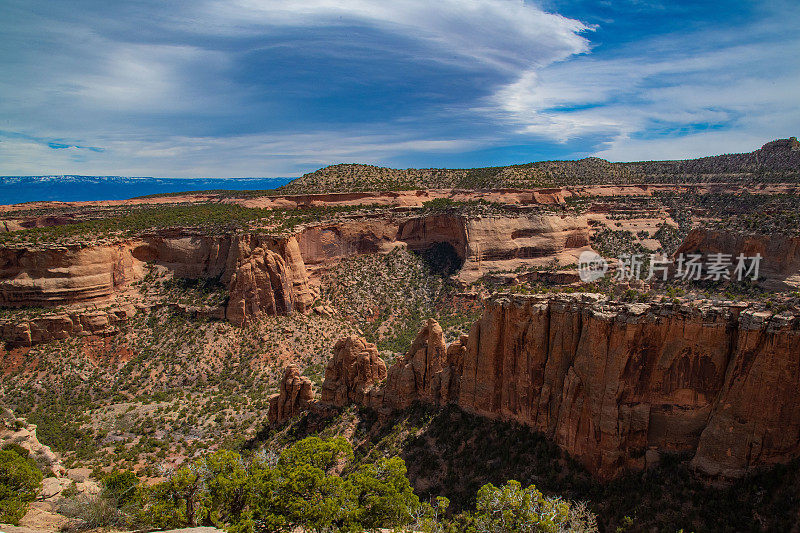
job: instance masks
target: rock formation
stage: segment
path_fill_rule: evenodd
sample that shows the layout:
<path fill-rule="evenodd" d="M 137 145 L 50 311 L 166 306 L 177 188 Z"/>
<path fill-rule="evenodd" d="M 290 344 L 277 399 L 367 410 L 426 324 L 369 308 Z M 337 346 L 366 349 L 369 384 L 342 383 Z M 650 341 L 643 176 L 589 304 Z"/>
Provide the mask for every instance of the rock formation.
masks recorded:
<path fill-rule="evenodd" d="M 0 448 L 7 445 L 14 444 L 26 450 L 39 466 L 47 475 L 61 478 L 66 471 L 59 458 L 49 447 L 40 443 L 36 434 L 36 426 L 28 424 L 25 419 L 15 417 L 10 410 L 0 407 Z"/>
<path fill-rule="evenodd" d="M 576 262 L 580 253 L 589 246 L 589 227 L 586 217 L 527 214 L 495 214 L 483 216 L 471 216 L 455 212 L 433 213 L 416 216 L 397 216 L 374 220 L 369 219 L 349 220 L 305 228 L 297 234 L 300 252 L 306 265 L 310 267 L 327 264 L 331 261 L 358 254 L 388 252 L 398 246 L 405 246 L 416 252 L 424 252 L 440 245 L 447 245 L 463 264 L 458 276 L 462 281 L 471 282 L 494 270 L 512 270 L 520 265 L 541 266 L 556 258 L 567 264 Z"/>
<path fill-rule="evenodd" d="M 584 217 L 525 214 L 496 214 L 481 216 L 444 212 L 419 215 L 383 215 L 380 219 L 362 218 L 301 228 L 295 235 L 272 235 L 257 233 L 218 234 L 186 229 L 166 229 L 113 243 L 58 245 L 51 247 L 18 247 L 0 248 L 0 306 L 19 307 L 34 306 L 43 307 L 110 302 L 133 289 L 131 283 L 142 279 L 146 273 L 154 270 L 174 278 L 219 280 L 228 290 L 229 298 L 224 317 L 240 327 L 262 316 L 309 311 L 314 298 L 310 287 L 307 266 L 323 268 L 332 261 L 357 254 L 389 252 L 399 245 L 422 253 L 440 246 L 449 246 L 463 266 L 459 275 L 464 282 L 473 281 L 492 270 L 511 270 L 523 264 L 540 265 L 557 258 L 570 264 L 588 244 L 588 223 Z M 100 328 L 94 325 L 77 328 L 73 325 L 48 319 L 47 328 L 54 328 L 52 335 L 35 333 L 31 324 L 31 343 L 37 337 L 49 340 Z M 21 331 L 4 332 L 3 340 L 22 338 L 29 334 Z"/>
<path fill-rule="evenodd" d="M 781 462 L 800 453 L 800 318 L 777 316 L 739 307 L 680 308 L 669 304 L 613 304 L 588 295 L 581 297 L 530 297 L 496 298 L 488 302 L 486 312 L 471 330 L 462 369 L 458 404 L 463 408 L 483 415 L 522 422 L 544 433 L 602 477 L 611 477 L 627 467 L 641 468 L 646 450 L 695 452 L 694 465 L 707 473 L 737 477 L 756 465 Z"/>
<path fill-rule="evenodd" d="M 83 246 L 77 245 L 39 249 L 17 248 L 0 248 L 0 306 L 52 306 L 110 297 L 121 286 L 141 277 L 141 272 L 127 245 L 113 245 Z"/>
<path fill-rule="evenodd" d="M 23 346 L 28 347 L 38 344 L 60 339 L 77 336 L 114 334 L 118 332 L 118 325 L 125 322 L 136 313 L 136 308 L 129 304 L 101 310 L 86 309 L 41 315 L 22 321 L 0 320 L 0 341 L 4 342 L 13 347 Z"/>
<path fill-rule="evenodd" d="M 305 267 L 297 240 L 292 236 L 273 236 L 256 234 L 210 235 L 184 230 L 165 230 L 159 233 L 143 235 L 133 240 L 120 241 L 112 245 L 75 245 L 47 248 L 0 248 L 0 305 L 13 307 L 40 306 L 48 307 L 109 301 L 129 288 L 130 283 L 141 279 L 148 269 L 156 268 L 177 278 L 198 279 L 218 279 L 228 287 L 230 298 L 226 314 L 229 321 L 242 326 L 249 320 L 263 315 L 286 314 L 294 311 L 306 312 L 313 300 Z M 64 317 L 60 325 L 50 317 L 47 327 L 56 329 L 53 335 L 39 335 L 50 338 L 61 338 L 87 330 L 96 330 L 100 327 L 93 323 L 76 328 L 74 318 Z M 25 337 L 21 331 L 13 335 Z"/>
<path fill-rule="evenodd" d="M 333 357 L 327 365 L 322 389 L 321 402 L 340 407 L 352 403 L 373 406 L 380 406 L 382 392 L 377 385 L 385 379 L 387 375 L 386 365 L 379 356 L 376 346 L 362 338 L 354 336 L 349 336 L 338 341 L 333 348 Z"/>
<path fill-rule="evenodd" d="M 312 383 L 309 378 L 300 375 L 299 369 L 294 365 L 290 365 L 286 369 L 280 384 L 280 392 L 270 397 L 268 419 L 271 424 L 279 424 L 299 414 L 308 408 L 314 398 Z"/>
<path fill-rule="evenodd" d="M 613 477 L 625 469 L 645 467 L 645 457 L 655 460 L 663 452 L 692 452 L 694 467 L 709 475 L 737 477 L 758 466 L 784 462 L 800 455 L 800 316 L 778 315 L 742 305 L 696 307 L 669 303 L 625 304 L 610 302 L 598 295 L 577 295 L 496 297 L 487 301 L 483 317 L 474 324 L 469 334 L 445 348 L 441 327 L 432 319 L 422 328 L 408 353 L 386 372 L 373 346 L 353 337 L 338 342 L 323 385 L 322 403 L 340 406 L 352 402 L 382 410 L 402 409 L 417 401 L 435 404 L 455 403 L 465 410 L 487 417 L 519 422 L 547 435 L 601 478 Z"/>
<path fill-rule="evenodd" d="M 429 319 L 426 324 L 419 332 L 406 356 L 394 364 L 389 369 L 385 386 L 382 405 L 398 409 L 406 408 L 416 401 L 442 404 L 457 400 L 458 395 L 459 361 L 460 354 L 455 342 L 452 350 L 448 350 L 444 341 L 442 328 L 435 320 Z"/>
<path fill-rule="evenodd" d="M 229 289 L 229 301 L 225 317 L 232 323 L 240 326 L 244 325 L 249 317 L 256 318 L 263 315 L 289 314 L 294 308 L 294 303 L 291 280 L 284 259 L 276 252 L 263 246 L 255 239 L 237 239 L 236 249 L 230 274 Z"/>

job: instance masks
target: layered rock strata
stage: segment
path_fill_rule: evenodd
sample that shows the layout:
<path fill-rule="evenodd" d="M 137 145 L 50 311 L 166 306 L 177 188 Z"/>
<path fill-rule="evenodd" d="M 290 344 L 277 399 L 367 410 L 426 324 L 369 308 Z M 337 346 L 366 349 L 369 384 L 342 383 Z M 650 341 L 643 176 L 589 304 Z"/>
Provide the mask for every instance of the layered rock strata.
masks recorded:
<path fill-rule="evenodd" d="M 765 287 L 781 290 L 800 288 L 800 236 L 782 235 L 778 233 L 771 235 L 747 233 L 719 229 L 697 228 L 689 233 L 677 251 L 675 255 L 699 253 L 707 257 L 712 254 L 729 254 L 734 267 L 740 253 L 749 258 L 758 255 L 762 258 L 759 267 L 759 278 L 765 278 Z M 729 271 L 733 272 L 733 266 Z"/>
<path fill-rule="evenodd" d="M 579 254 L 589 246 L 589 225 L 585 217 L 530 214 L 524 215 L 510 215 L 494 214 L 482 216 L 470 216 L 453 211 L 415 216 L 390 217 L 377 220 L 367 219 L 347 220 L 332 224 L 324 224 L 303 229 L 297 236 L 300 252 L 306 265 L 310 267 L 323 266 L 333 260 L 365 253 L 385 253 L 401 245 L 417 252 L 424 252 L 442 245 L 447 245 L 463 264 L 458 277 L 466 282 L 474 281 L 489 271 L 513 269 L 521 265 L 544 265 L 555 258 L 566 264 L 575 263 Z"/>
<path fill-rule="evenodd" d="M 35 316 L 25 320 L 6 320 L 0 321 L 0 342 L 4 342 L 11 347 L 26 347 L 61 339 L 78 336 L 101 335 L 109 335 L 118 333 L 120 325 L 128 321 L 138 310 L 132 304 L 104 309 L 88 309 Z"/>
<path fill-rule="evenodd" d="M 187 230 L 165 230 L 110 244 L 92 244 L 46 247 L 0 248 L 0 307 L 50 307 L 112 301 L 121 294 L 131 291 L 133 282 L 141 280 L 148 271 L 156 270 L 176 278 L 199 279 L 218 279 L 228 290 L 229 296 L 225 316 L 231 323 L 241 326 L 262 316 L 309 311 L 314 299 L 306 266 L 324 267 L 332 261 L 358 254 L 385 253 L 401 245 L 422 253 L 442 245 L 448 246 L 464 265 L 459 275 L 463 281 L 472 281 L 493 270 L 510 270 L 521 264 L 539 265 L 558 257 L 568 264 L 589 244 L 586 218 L 534 214 L 469 216 L 455 212 L 353 219 L 303 228 L 294 235 L 272 235 L 257 233 L 208 234 Z M 59 330 L 74 330 L 65 326 Z"/>
<path fill-rule="evenodd" d="M 597 295 L 561 295 L 553 297 L 535 296 L 496 297 L 487 301 L 483 317 L 473 325 L 469 335 L 445 348 L 439 325 L 430 320 L 423 328 L 408 353 L 388 370 L 386 381 L 376 388 L 375 381 L 361 379 L 376 372 L 368 367 L 373 358 L 365 359 L 355 378 L 343 383 L 337 372 L 330 372 L 323 387 L 323 401 L 339 406 L 351 401 L 382 410 L 403 409 L 415 401 L 437 404 L 455 403 L 465 410 L 487 417 L 519 422 L 547 435 L 599 477 L 610 478 L 629 468 L 644 468 L 645 457 L 656 458 L 663 452 L 687 452 L 693 454 L 692 464 L 707 475 L 737 477 L 758 466 L 784 462 L 800 455 L 800 316 L 775 314 L 742 305 L 693 306 L 668 303 L 638 304 L 612 303 Z M 368 383 L 370 394 L 349 394 Z"/>
<path fill-rule="evenodd" d="M 67 304 L 89 300 L 107 298 L 113 295 L 116 288 L 141 277 L 140 262 L 135 260 L 129 247 L 124 244 L 84 246 L 75 245 L 42 249 L 0 248 L 0 306 L 35 306 L 42 307 Z"/>
<path fill-rule="evenodd" d="M 166 231 L 111 245 L 78 245 L 50 248 L 0 248 L 0 307 L 47 307 L 108 301 L 130 289 L 131 283 L 142 279 L 146 270 L 159 269 L 177 278 L 198 279 L 218 279 L 229 289 L 229 301 L 225 314 L 230 322 L 240 326 L 263 315 L 287 314 L 295 311 L 306 312 L 313 300 L 304 263 L 295 237 L 253 234 L 209 235 L 180 231 Z M 69 332 L 75 329 L 67 324 L 62 327 L 49 325 Z"/>

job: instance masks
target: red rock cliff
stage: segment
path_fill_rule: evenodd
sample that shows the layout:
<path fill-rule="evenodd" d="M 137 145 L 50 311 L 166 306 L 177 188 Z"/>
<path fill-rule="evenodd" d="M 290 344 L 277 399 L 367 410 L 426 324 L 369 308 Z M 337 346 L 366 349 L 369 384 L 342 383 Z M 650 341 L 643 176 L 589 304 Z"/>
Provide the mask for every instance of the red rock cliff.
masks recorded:
<path fill-rule="evenodd" d="M 462 368 L 458 401 L 461 407 L 483 415 L 518 421 L 547 434 L 601 477 L 611 477 L 626 467 L 642 467 L 646 450 L 695 452 L 694 465 L 707 473 L 737 476 L 755 465 L 785 461 L 800 454 L 800 317 L 784 318 L 737 307 L 673 308 L 672 304 L 612 304 L 591 296 L 550 298 L 536 297 L 497 298 L 488 302 L 484 316 L 472 327 Z"/>
<path fill-rule="evenodd" d="M 435 404 L 456 403 L 463 409 L 484 416 L 519 422 L 545 434 L 602 478 L 613 477 L 625 469 L 645 467 L 645 458 L 657 458 L 661 452 L 692 452 L 694 466 L 707 474 L 736 477 L 756 466 L 784 462 L 800 455 L 800 316 L 778 315 L 741 306 L 676 306 L 670 303 L 638 304 L 611 303 L 596 295 L 494 297 L 487 302 L 483 317 L 474 324 L 469 335 L 445 348 L 440 327 L 434 320 L 424 326 L 408 353 L 391 367 L 381 388 L 372 387 L 369 395 L 323 394 L 323 402 L 343 405 L 348 400 L 386 410 L 405 408 L 416 400 Z"/>

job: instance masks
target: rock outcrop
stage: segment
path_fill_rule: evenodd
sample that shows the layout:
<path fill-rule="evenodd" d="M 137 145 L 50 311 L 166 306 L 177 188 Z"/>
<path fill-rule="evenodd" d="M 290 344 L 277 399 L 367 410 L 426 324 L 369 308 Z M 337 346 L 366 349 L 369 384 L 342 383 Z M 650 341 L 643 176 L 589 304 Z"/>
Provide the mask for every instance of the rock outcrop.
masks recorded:
<path fill-rule="evenodd" d="M 147 270 L 157 269 L 176 278 L 197 279 L 218 279 L 228 288 L 230 297 L 226 313 L 228 320 L 238 326 L 261 316 L 308 311 L 313 299 L 298 242 L 294 236 L 275 236 L 255 234 L 209 235 L 185 230 L 165 230 L 159 233 L 143 235 L 136 239 L 117 242 L 112 245 L 76 245 L 48 248 L 0 248 L 0 306 L 17 307 L 48 307 L 109 301 L 129 289 L 131 282 L 141 280 Z M 60 332 L 66 332 L 66 336 L 99 328 L 95 323 L 76 326 L 75 314 L 71 311 L 59 321 L 48 317 L 46 329 L 53 330 L 52 338 L 64 338 Z M 38 320 L 32 327 L 31 337 L 37 337 Z M 95 321 L 103 321 L 99 313 Z M 18 336 L 25 337 L 25 333 L 20 330 Z"/>
<path fill-rule="evenodd" d="M 249 318 L 257 318 L 263 315 L 283 315 L 291 313 L 295 308 L 295 301 L 293 289 L 293 273 L 288 270 L 285 259 L 263 240 L 257 236 L 236 237 L 233 247 L 235 251 L 230 255 L 229 280 L 229 301 L 225 317 L 233 324 L 243 326 Z"/>
<path fill-rule="evenodd" d="M 458 259 L 460 264 L 459 278 L 466 282 L 472 282 L 489 272 L 497 270 L 512 270 L 522 265 L 541 266 L 557 258 L 566 264 L 575 263 L 581 252 L 589 247 L 589 226 L 586 217 L 527 214 L 497 214 L 474 216 L 453 212 L 433 213 L 416 216 L 394 216 L 376 220 L 346 220 L 333 224 L 311 226 L 300 231 L 297 236 L 303 261 L 310 267 L 326 264 L 333 260 L 365 253 L 385 253 L 399 246 L 405 246 L 416 252 L 425 252 L 445 244 Z"/>
<path fill-rule="evenodd" d="M 309 407 L 314 400 L 314 394 L 311 379 L 301 375 L 299 369 L 294 365 L 290 365 L 286 369 L 280 384 L 280 392 L 270 397 L 268 419 L 271 424 L 279 424 L 298 415 Z"/>
<path fill-rule="evenodd" d="M 461 354 L 456 343 L 452 345 L 453 349 L 449 350 L 445 345 L 442 328 L 435 320 L 429 319 L 426 324 L 419 332 L 407 354 L 389 368 L 384 392 L 382 405 L 398 409 L 406 408 L 416 401 L 441 404 L 457 400 L 458 396 L 458 382 L 461 360 Z"/>
<path fill-rule="evenodd" d="M 113 245 L 83 246 L 76 245 L 47 248 L 0 248 L 0 306 L 14 307 L 23 306 L 45 307 L 101 299 L 108 299 L 122 286 L 141 277 L 142 271 L 139 262 L 135 260 L 127 244 L 121 243 Z"/>
<path fill-rule="evenodd" d="M 233 324 L 242 326 L 265 315 L 275 315 L 309 311 L 314 298 L 309 282 L 307 267 L 324 267 L 332 261 L 358 254 L 385 253 L 401 245 L 423 253 L 446 246 L 456 255 L 462 281 L 471 282 L 490 272 L 544 264 L 556 258 L 570 264 L 589 243 L 588 223 L 584 217 L 525 214 L 493 214 L 482 216 L 445 212 L 417 216 L 406 213 L 346 220 L 302 228 L 294 235 L 273 235 L 258 233 L 217 234 L 187 229 L 166 229 L 113 243 L 77 244 L 64 246 L 0 248 L 0 307 L 56 307 L 111 302 L 121 294 L 136 292 L 132 284 L 152 271 L 175 278 L 219 280 L 228 290 L 229 298 L 224 316 Z M 61 338 L 59 331 L 85 331 L 65 324 L 48 324 L 58 331 L 51 338 Z"/>
<path fill-rule="evenodd" d="M 642 468 L 647 450 L 694 452 L 694 464 L 706 473 L 737 476 L 758 465 L 782 462 L 800 455 L 800 316 L 783 317 L 740 307 L 677 307 L 672 304 L 614 304 L 588 295 L 580 297 L 529 297 L 497 298 L 488 302 L 486 312 L 470 333 L 462 369 L 458 403 L 462 408 L 487 416 L 518 421 L 546 434 L 601 477 L 612 477 L 625 468 Z"/>
<path fill-rule="evenodd" d="M 26 320 L 0 320 L 0 342 L 4 342 L 11 347 L 28 347 L 38 344 L 76 336 L 101 335 L 116 334 L 119 330 L 119 325 L 128 321 L 137 311 L 133 305 L 128 304 L 104 309 L 84 309 L 67 312 L 47 314 L 30 318 Z"/>
<path fill-rule="evenodd" d="M 382 401 L 381 397 L 382 392 L 377 385 L 383 381 L 387 375 L 386 365 L 379 355 L 376 346 L 362 338 L 354 336 L 350 336 L 339 340 L 333 348 L 333 357 L 328 363 L 322 388 L 321 401 L 327 404 L 341 407 L 352 403 L 371 406 L 380 406 Z"/>
<path fill-rule="evenodd" d="M 473 325 L 470 334 L 445 347 L 440 326 L 433 320 L 424 325 L 408 353 L 389 368 L 385 382 L 379 383 L 384 372 L 374 348 L 355 338 L 340 340 L 326 374 L 322 402 L 338 406 L 352 402 L 386 411 L 405 408 L 417 400 L 438 405 L 454 402 L 464 409 L 483 416 L 519 422 L 547 435 L 601 478 L 611 478 L 626 469 L 639 469 L 665 452 L 693 453 L 693 465 L 709 476 L 738 477 L 759 466 L 785 462 L 800 455 L 800 316 L 767 312 L 743 305 L 621 304 L 594 294 L 547 296 L 498 296 L 487 301 L 483 317 Z"/>

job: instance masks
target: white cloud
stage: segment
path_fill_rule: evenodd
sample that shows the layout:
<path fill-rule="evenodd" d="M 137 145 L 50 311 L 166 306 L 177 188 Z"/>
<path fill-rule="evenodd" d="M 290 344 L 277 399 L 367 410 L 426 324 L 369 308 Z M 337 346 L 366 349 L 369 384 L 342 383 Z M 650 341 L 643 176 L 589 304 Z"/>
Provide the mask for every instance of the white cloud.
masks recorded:
<path fill-rule="evenodd" d="M 448 61 L 454 56 L 491 65 L 496 68 L 515 70 L 522 67 L 542 66 L 589 50 L 589 42 L 581 33 L 590 29 L 579 21 L 546 12 L 534 5 L 520 0 L 404 0 L 239 0 L 207 3 L 203 9 L 217 21 L 215 29 L 239 33 L 243 31 L 263 32 L 266 26 L 314 26 L 360 22 L 427 43 L 438 52 L 429 59 Z"/>
<path fill-rule="evenodd" d="M 0 27 L 0 39 L 21 51 L 0 83 L 0 129 L 25 136 L 107 148 L 102 154 L 71 154 L 69 150 L 51 150 L 31 140 L 0 143 L 0 174 L 42 172 L 172 174 L 268 175 L 295 172 L 297 168 L 343 159 L 379 162 L 380 158 L 402 154 L 476 149 L 491 143 L 485 136 L 460 140 L 414 126 L 419 117 L 395 117 L 392 123 L 367 124 L 362 134 L 332 133 L 330 124 L 299 127 L 273 135 L 250 136 L 236 133 L 236 117 L 247 119 L 248 106 L 259 105 L 262 117 L 271 104 L 258 94 L 270 88 L 230 76 L 231 64 L 249 50 L 241 41 L 279 34 L 303 35 L 304 29 L 363 26 L 416 44 L 414 60 L 438 62 L 507 80 L 523 69 L 537 68 L 589 51 L 589 42 L 582 33 L 588 29 L 581 22 L 550 13 L 522 0 L 347 0 L 202 0 L 161 7 L 143 6 L 133 18 L 119 6 L 98 10 L 84 5 L 85 16 L 72 17 L 56 10 L 20 8 L 15 14 L 26 13 L 18 23 Z M 225 117 L 225 131 L 216 138 L 203 136 L 204 120 L 211 125 L 215 116 Z M 332 42 L 329 49 L 310 50 L 312 54 L 336 53 L 338 42 Z M 465 111 L 461 109 L 447 109 L 451 116 Z M 371 42 L 345 44 L 368 47 Z"/>
<path fill-rule="evenodd" d="M 48 18 L 49 9 L 40 9 L 19 24 L 0 24 L 0 53 L 5 75 L 0 78 L 0 130 L 29 136 L 0 139 L 0 174 L 58 173 L 174 175 L 290 175 L 336 161 L 375 162 L 416 153 L 454 153 L 497 146 L 513 137 L 515 142 L 566 142 L 588 136 L 607 140 L 597 155 L 615 160 L 692 156 L 751 149 L 772 138 L 792 134 L 800 121 L 800 109 L 796 93 L 800 78 L 798 37 L 770 36 L 773 28 L 762 25 L 748 34 L 732 35 L 726 30 L 697 34 L 680 33 L 636 42 L 612 56 L 592 53 L 590 27 L 520 0 L 201 0 L 172 4 L 146 4 L 135 21 L 113 16 L 122 4 L 109 4 L 109 10 L 85 9 L 70 21 Z M 299 35 L 321 29 L 361 27 L 414 44 L 413 59 L 482 74 L 492 95 L 478 102 L 455 98 L 434 118 L 412 116 L 376 119 L 356 130 L 327 123 L 281 126 L 282 132 L 244 135 L 236 129 L 256 105 L 266 125 L 260 132 L 277 130 L 269 125 L 268 79 L 271 71 L 252 84 L 230 74 L 241 54 L 252 52 L 243 42 L 273 35 Z M 434 124 L 452 117 L 486 125 L 486 130 L 452 131 Z M 102 154 L 73 148 L 53 150 L 37 139 L 51 139 L 71 145 L 104 147 Z M 351 49 L 330 41 L 328 49 L 309 50 L 320 56 L 351 53 Z M 225 118 L 217 136 L 206 135 L 215 117 Z M 796 14 L 768 23 L 785 28 L 798 18 Z M 368 49 L 371 41 L 345 43 Z M 722 133 L 721 126 L 738 133 Z"/>
<path fill-rule="evenodd" d="M 800 83 L 800 63 L 787 61 L 787 50 L 800 51 L 800 40 L 782 40 L 779 48 L 774 41 L 744 45 L 736 43 L 692 52 L 681 51 L 680 43 L 693 38 L 714 40 L 716 36 L 696 36 L 676 35 L 669 39 L 659 39 L 655 44 L 637 43 L 618 57 L 607 59 L 580 57 L 541 69 L 524 71 L 517 81 L 501 88 L 479 109 L 487 113 L 495 112 L 517 127 L 519 132 L 565 142 L 581 136 L 603 134 L 610 140 L 596 155 L 618 161 L 652 158 L 687 158 L 739 150 L 748 151 L 777 136 L 793 135 L 800 121 L 800 101 L 794 96 Z M 655 55 L 654 50 L 670 52 Z"/>

